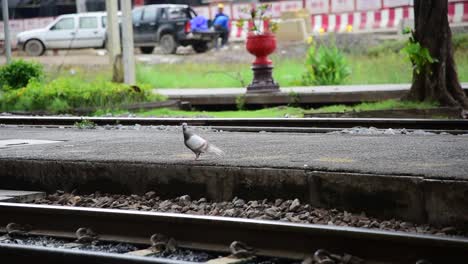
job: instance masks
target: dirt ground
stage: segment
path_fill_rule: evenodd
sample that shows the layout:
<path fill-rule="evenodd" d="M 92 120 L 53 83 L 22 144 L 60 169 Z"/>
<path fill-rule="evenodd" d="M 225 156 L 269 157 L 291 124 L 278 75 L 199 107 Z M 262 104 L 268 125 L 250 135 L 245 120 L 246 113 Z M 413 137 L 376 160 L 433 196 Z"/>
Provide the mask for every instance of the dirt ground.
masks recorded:
<path fill-rule="evenodd" d="M 156 48 L 153 54 L 141 54 L 138 49 L 134 49 L 137 63 L 150 64 L 155 64 L 194 63 L 248 63 L 252 61 L 254 57 L 248 53 L 245 49 L 244 43 L 230 43 L 228 48 L 219 50 L 213 49 L 205 53 L 198 54 L 190 47 L 178 47 L 177 54 L 166 55 L 161 52 L 159 48 Z M 108 66 L 109 60 L 105 49 L 82 49 L 80 50 L 59 50 L 58 52 L 48 51 L 42 56 L 36 57 L 27 56 L 24 52 L 16 51 L 13 52 L 13 57 L 17 59 L 21 58 L 27 60 L 36 61 L 46 66 L 70 65 L 91 66 Z M 306 47 L 305 43 L 293 43 L 295 44 L 278 45 L 276 56 L 291 58 L 296 57 L 303 57 Z M 6 57 L 0 56 L 0 65 L 6 63 Z"/>

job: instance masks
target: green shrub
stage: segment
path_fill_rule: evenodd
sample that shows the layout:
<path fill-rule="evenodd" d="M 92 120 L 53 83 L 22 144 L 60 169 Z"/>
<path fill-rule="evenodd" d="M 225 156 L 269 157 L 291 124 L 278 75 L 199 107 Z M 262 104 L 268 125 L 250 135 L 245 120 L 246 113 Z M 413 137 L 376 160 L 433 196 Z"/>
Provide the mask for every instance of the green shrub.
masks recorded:
<path fill-rule="evenodd" d="M 34 62 L 28 62 L 21 60 L 16 60 L 0 68 L 0 89 L 5 90 L 13 89 L 17 89 L 25 87 L 31 79 L 42 80 L 44 76 L 44 73 L 42 65 Z"/>
<path fill-rule="evenodd" d="M 127 105 L 139 102 L 162 100 L 164 98 L 153 93 L 151 88 L 147 86 L 135 87 L 123 84 L 113 83 L 109 81 L 97 79 L 90 82 L 87 82 L 78 77 L 60 77 L 47 84 L 44 84 L 34 79 L 30 81 L 26 87 L 19 89 L 6 91 L 0 98 L 0 111 L 12 111 L 16 110 L 31 111 L 44 110 L 55 113 L 60 113 L 69 112 L 74 109 L 81 108 L 102 108 L 113 109 L 123 105 Z"/>
<path fill-rule="evenodd" d="M 346 78 L 350 75 L 351 71 L 343 53 L 334 45 L 328 46 L 322 45 L 317 49 L 314 43 L 312 42 L 308 50 L 306 61 L 306 71 L 302 77 L 302 85 L 325 85 L 342 84 Z"/>
<path fill-rule="evenodd" d="M 411 33 L 410 34 L 409 38 L 405 46 L 401 51 L 403 53 L 408 57 L 413 66 L 413 70 L 418 74 L 426 72 L 432 74 L 429 66 L 434 63 L 439 61 L 431 56 L 429 49 L 421 45 L 415 38 L 413 31 L 407 31 Z"/>

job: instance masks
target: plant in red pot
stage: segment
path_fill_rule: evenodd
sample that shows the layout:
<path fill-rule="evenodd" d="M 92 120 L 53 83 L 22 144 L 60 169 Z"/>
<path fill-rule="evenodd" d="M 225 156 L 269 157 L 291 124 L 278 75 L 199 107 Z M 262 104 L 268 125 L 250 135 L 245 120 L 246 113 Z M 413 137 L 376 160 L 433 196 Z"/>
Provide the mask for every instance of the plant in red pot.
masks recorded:
<path fill-rule="evenodd" d="M 272 74 L 273 66 L 272 61 L 267 57 L 276 50 L 276 39 L 274 33 L 277 28 L 277 22 L 272 21 L 271 17 L 267 15 L 269 10 L 271 9 L 271 4 L 263 4 L 257 7 L 253 6 L 249 9 L 243 11 L 249 13 L 249 19 L 239 19 L 237 25 L 238 27 L 242 27 L 247 20 L 249 30 L 247 38 L 246 47 L 249 53 L 253 54 L 256 58 L 252 64 L 252 69 L 254 73 L 254 77 L 252 83 L 247 88 L 247 92 L 279 92 L 279 86 L 273 79 Z"/>

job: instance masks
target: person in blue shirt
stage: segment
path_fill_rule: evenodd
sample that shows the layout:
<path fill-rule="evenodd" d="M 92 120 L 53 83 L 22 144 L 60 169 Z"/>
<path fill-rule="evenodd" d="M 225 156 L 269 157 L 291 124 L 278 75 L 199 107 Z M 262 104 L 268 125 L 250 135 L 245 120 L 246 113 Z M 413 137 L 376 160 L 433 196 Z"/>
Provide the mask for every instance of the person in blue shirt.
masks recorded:
<path fill-rule="evenodd" d="M 223 13 L 224 9 L 224 5 L 222 4 L 218 4 L 218 12 L 216 15 L 212 24 L 213 24 L 214 29 L 220 32 L 220 36 L 222 39 L 221 45 L 222 47 L 227 44 L 229 36 L 230 31 L 229 30 L 229 17 L 225 14 Z"/>

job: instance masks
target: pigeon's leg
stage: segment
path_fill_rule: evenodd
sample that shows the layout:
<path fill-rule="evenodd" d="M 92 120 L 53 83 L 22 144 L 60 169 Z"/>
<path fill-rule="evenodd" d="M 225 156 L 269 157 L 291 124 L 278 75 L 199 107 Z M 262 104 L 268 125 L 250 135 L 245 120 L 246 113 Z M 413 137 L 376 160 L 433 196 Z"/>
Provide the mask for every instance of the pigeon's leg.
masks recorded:
<path fill-rule="evenodd" d="M 198 159 L 201 153 L 196 153 L 196 157 L 195 160 L 199 160 Z"/>

